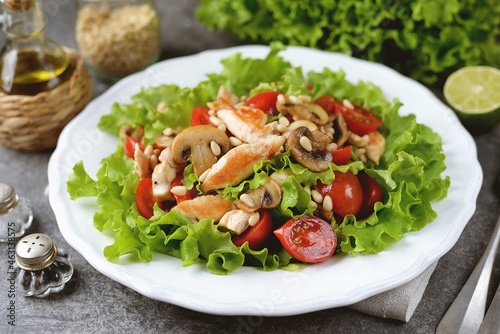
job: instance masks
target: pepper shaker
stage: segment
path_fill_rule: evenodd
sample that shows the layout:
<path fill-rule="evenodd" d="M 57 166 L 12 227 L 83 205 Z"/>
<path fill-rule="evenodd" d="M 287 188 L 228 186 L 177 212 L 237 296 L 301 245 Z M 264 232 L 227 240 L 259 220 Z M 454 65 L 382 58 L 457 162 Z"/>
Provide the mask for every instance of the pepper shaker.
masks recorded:
<path fill-rule="evenodd" d="M 33 218 L 33 216 L 29 201 L 24 198 L 19 198 L 13 187 L 4 183 L 0 183 L 0 242 L 6 242 L 10 239 L 16 238 L 22 236 L 31 225 Z"/>
<path fill-rule="evenodd" d="M 26 296 L 33 296 L 42 298 L 47 296 L 51 293 L 56 293 L 62 290 L 67 282 L 71 279 L 73 272 L 73 267 L 70 261 L 69 256 L 64 250 L 58 250 L 53 243 L 51 238 L 44 234 L 40 233 L 35 233 L 24 237 L 16 244 L 16 262 L 19 267 L 19 271 L 17 275 L 17 285 L 21 293 Z"/>

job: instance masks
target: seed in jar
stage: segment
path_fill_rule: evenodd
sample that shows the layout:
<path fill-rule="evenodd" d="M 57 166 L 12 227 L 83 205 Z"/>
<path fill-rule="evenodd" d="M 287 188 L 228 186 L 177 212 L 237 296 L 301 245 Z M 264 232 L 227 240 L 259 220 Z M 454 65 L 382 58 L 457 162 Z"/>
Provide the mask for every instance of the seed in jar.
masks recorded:
<path fill-rule="evenodd" d="M 305 136 L 302 136 L 299 140 L 300 145 L 306 150 L 306 151 L 311 152 L 313 148 L 312 145 L 312 144 L 309 138 Z"/>
<path fill-rule="evenodd" d="M 75 34 L 80 53 L 90 66 L 100 72 L 113 77 L 121 77 L 145 68 L 158 57 L 161 41 L 160 36 L 159 21 L 154 9 L 147 5 L 127 5 L 110 10 L 107 5 L 90 4 L 84 6 L 79 10 L 76 21 Z"/>

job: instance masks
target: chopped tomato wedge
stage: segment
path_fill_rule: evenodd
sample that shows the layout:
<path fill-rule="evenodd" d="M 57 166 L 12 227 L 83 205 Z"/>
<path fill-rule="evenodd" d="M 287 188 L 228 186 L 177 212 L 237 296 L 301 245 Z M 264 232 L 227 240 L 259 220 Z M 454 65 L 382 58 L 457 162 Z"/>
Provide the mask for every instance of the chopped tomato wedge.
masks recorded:
<path fill-rule="evenodd" d="M 352 146 L 349 145 L 341 148 L 334 151 L 331 151 L 332 158 L 332 162 L 338 166 L 347 164 L 349 163 L 352 152 Z"/>
<path fill-rule="evenodd" d="M 326 95 L 324 96 L 318 97 L 318 98 L 314 100 L 314 102 L 322 107 L 327 113 L 332 114 L 334 113 L 335 107 L 335 102 L 333 97 L 328 95 Z"/>
<path fill-rule="evenodd" d="M 137 209 L 142 216 L 148 219 L 153 216 L 153 207 L 156 201 L 153 195 L 152 184 L 152 178 L 144 178 L 139 181 L 136 191 L 135 197 Z"/>
<path fill-rule="evenodd" d="M 208 113 L 209 109 L 205 107 L 194 107 L 191 116 L 191 124 L 192 126 L 203 125 L 211 125 L 210 119 L 210 115 Z"/>
<path fill-rule="evenodd" d="M 335 113 L 341 113 L 346 123 L 348 129 L 354 133 L 361 136 L 365 135 L 378 129 L 382 125 L 382 121 L 375 116 L 370 110 L 361 107 L 361 106 L 351 103 L 353 108 L 347 107 L 343 101 L 336 101 L 335 104 Z"/>
<path fill-rule="evenodd" d="M 187 191 L 185 195 L 177 195 L 173 194 L 177 204 L 187 200 L 190 200 L 198 196 L 197 190 L 193 187 Z M 173 180 L 171 185 L 172 187 L 182 185 L 183 174 L 178 174 L 174 180 Z"/>
<path fill-rule="evenodd" d="M 374 212 L 374 206 L 376 202 L 383 202 L 383 195 L 382 190 L 380 186 L 374 179 L 364 172 L 360 172 L 357 176 L 359 180 L 363 190 L 363 202 L 360 210 L 357 215 L 358 218 L 366 218 Z"/>
<path fill-rule="evenodd" d="M 136 143 L 137 145 L 138 141 L 134 139 L 130 136 L 127 136 L 124 141 L 124 151 L 125 155 L 132 159 L 134 159 L 135 149 L 135 145 Z M 140 149 L 143 151 L 144 151 L 144 147 L 141 142 L 140 144 L 139 142 Z"/>
<path fill-rule="evenodd" d="M 360 211 L 363 200 L 363 190 L 361 184 L 356 175 L 355 175 L 350 171 L 343 173 L 339 171 L 334 171 L 335 177 L 334 181 L 330 184 L 324 184 L 318 181 L 317 189 L 323 197 L 330 196 L 332 203 L 333 212 L 343 217 L 349 214 L 355 215 Z"/>
<path fill-rule="evenodd" d="M 272 233 L 272 219 L 271 215 L 268 210 L 260 210 L 259 213 L 260 214 L 259 221 L 253 226 L 247 228 L 242 234 L 233 236 L 232 239 L 233 244 L 239 247 L 248 241 L 249 248 L 255 250 L 261 249 L 266 241 Z"/>
<path fill-rule="evenodd" d="M 275 116 L 279 114 L 276 108 L 276 104 L 277 98 L 280 93 L 273 91 L 264 91 L 253 96 L 247 100 L 246 105 L 250 106 L 254 108 L 259 109 L 271 116 Z"/>
<path fill-rule="evenodd" d="M 273 232 L 277 237 L 285 250 L 294 258 L 305 263 L 316 263 L 324 261 L 331 257 L 335 250 L 337 243 L 336 235 L 331 225 L 320 218 L 313 216 L 306 215 L 296 219 L 292 218 Z"/>

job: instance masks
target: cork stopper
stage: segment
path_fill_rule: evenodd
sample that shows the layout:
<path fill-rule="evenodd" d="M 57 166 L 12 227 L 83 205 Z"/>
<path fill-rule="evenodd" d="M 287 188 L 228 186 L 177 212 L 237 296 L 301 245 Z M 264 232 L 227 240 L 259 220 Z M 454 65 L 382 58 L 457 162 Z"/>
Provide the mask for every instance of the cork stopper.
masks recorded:
<path fill-rule="evenodd" d="M 35 0 L 4 0 L 4 4 L 8 11 L 17 13 L 32 10 L 35 5 Z"/>

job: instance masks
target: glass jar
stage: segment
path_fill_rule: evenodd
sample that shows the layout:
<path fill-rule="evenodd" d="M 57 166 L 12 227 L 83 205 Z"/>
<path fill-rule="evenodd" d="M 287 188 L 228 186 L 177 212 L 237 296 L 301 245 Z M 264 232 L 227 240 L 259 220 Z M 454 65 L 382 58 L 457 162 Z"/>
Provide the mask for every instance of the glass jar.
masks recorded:
<path fill-rule="evenodd" d="M 161 44 L 159 20 L 154 0 L 79 0 L 77 13 L 75 33 L 76 40 L 80 53 L 93 73 L 98 77 L 107 81 L 115 81 L 133 73 L 144 69 L 159 59 Z"/>
<path fill-rule="evenodd" d="M 43 298 L 52 293 L 60 292 L 71 278 L 73 274 L 73 267 L 70 261 L 68 253 L 54 245 L 51 238 L 44 234 L 40 233 L 34 233 L 20 239 L 16 246 L 16 262 L 19 268 L 17 275 L 17 283 L 19 291 L 25 296 L 31 296 Z"/>
<path fill-rule="evenodd" d="M 0 92 L 12 95 L 35 95 L 44 91 L 50 90 L 69 79 L 72 71 L 69 57 L 60 45 L 45 36 L 45 28 L 41 0 L 4 0 L 1 5 L 3 21 L 2 31 L 6 38 L 6 42 L 0 52 Z"/>
<path fill-rule="evenodd" d="M 32 224 L 33 216 L 29 201 L 28 199 L 19 197 L 12 186 L 4 183 L 0 183 L 0 242 L 9 242 L 15 238 L 21 237 Z"/>

